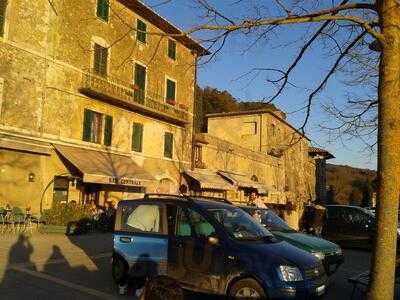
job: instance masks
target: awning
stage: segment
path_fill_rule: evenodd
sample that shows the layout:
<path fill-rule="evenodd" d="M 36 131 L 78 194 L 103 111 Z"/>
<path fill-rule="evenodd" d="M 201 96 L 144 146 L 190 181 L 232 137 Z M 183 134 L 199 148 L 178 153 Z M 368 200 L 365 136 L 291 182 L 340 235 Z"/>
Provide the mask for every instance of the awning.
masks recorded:
<path fill-rule="evenodd" d="M 55 149 L 67 160 L 79 170 L 82 174 L 83 182 L 92 183 L 117 185 L 132 186 L 144 186 L 148 183 L 154 180 L 154 178 L 142 168 L 137 165 L 130 157 L 111 153 L 59 145 L 54 145 Z"/>
<path fill-rule="evenodd" d="M 199 183 L 201 189 L 227 190 L 233 190 L 234 186 L 224 179 L 214 171 L 206 169 L 195 169 L 194 171 L 188 170 L 184 172 L 187 175 Z"/>
<path fill-rule="evenodd" d="M 236 186 L 238 187 L 256 189 L 259 194 L 266 194 L 272 189 L 263 183 L 251 180 L 250 176 L 244 175 L 246 174 L 241 174 L 230 172 L 222 171 L 218 171 L 218 175 L 219 174 L 226 179 Z"/>

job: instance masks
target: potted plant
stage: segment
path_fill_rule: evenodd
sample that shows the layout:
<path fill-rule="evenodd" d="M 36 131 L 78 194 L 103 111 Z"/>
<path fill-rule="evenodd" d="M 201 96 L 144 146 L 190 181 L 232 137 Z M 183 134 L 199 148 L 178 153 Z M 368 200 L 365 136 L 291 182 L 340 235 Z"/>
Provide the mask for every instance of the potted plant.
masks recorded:
<path fill-rule="evenodd" d="M 131 83 L 131 88 L 134 90 L 139 90 L 140 89 L 139 85 L 135 84 L 136 83 Z"/>
<path fill-rule="evenodd" d="M 176 103 L 175 99 L 171 99 L 167 98 L 166 101 L 167 103 L 171 105 L 175 105 Z"/>

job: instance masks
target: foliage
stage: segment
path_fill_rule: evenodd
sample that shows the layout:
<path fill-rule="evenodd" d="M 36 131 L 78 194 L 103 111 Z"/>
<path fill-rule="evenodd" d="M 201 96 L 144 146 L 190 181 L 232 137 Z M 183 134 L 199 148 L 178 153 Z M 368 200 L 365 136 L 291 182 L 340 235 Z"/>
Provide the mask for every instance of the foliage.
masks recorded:
<path fill-rule="evenodd" d="M 76 204 L 55 204 L 49 209 L 44 211 L 42 217 L 42 221 L 46 224 L 54 225 L 67 226 L 71 222 L 75 222 L 89 217 L 89 210 L 87 206 Z"/>
<path fill-rule="evenodd" d="M 372 193 L 376 191 L 376 172 L 372 170 L 353 168 L 354 167 L 327 164 L 327 186 L 332 187 L 333 189 L 333 195 L 329 196 L 331 202 L 338 204 L 347 204 L 363 206 L 371 206 L 371 201 Z"/>

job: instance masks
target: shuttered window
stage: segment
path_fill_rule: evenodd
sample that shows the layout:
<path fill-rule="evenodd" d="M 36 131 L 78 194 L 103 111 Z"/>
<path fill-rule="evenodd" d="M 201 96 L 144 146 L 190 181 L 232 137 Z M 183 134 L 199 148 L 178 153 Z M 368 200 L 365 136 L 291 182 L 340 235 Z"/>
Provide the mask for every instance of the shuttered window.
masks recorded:
<path fill-rule="evenodd" d="M 138 19 L 137 22 L 137 40 L 143 43 L 146 43 L 146 39 L 147 37 L 146 33 L 147 29 L 147 24 L 142 21 Z"/>
<path fill-rule="evenodd" d="M 2 36 L 4 35 L 4 31 L 5 19 L 7 3 L 9 1 L 5 0 L 0 0 L 0 36 Z"/>
<path fill-rule="evenodd" d="M 108 53 L 108 48 L 103 47 L 95 43 L 94 48 L 94 72 L 99 75 L 104 76 L 108 75 L 107 74 Z"/>
<path fill-rule="evenodd" d="M 143 124 L 139 123 L 133 123 L 132 142 L 132 150 L 138 152 L 142 152 L 143 144 Z"/>
<path fill-rule="evenodd" d="M 135 64 L 135 72 L 134 77 L 135 87 L 134 96 L 135 100 L 143 104 L 145 96 L 146 80 L 146 69 L 143 65 Z"/>
<path fill-rule="evenodd" d="M 168 132 L 166 132 L 164 136 L 164 157 L 168 158 L 172 158 L 173 156 L 173 134 Z"/>
<path fill-rule="evenodd" d="M 176 83 L 174 81 L 167 79 L 166 85 L 166 98 L 168 102 L 170 100 L 175 101 L 176 99 Z"/>
<path fill-rule="evenodd" d="M 84 112 L 83 134 L 83 140 L 88 142 L 99 143 L 101 142 L 102 122 L 102 114 L 92 111 L 88 109 L 85 109 Z"/>
<path fill-rule="evenodd" d="M 176 42 L 172 40 L 168 40 L 168 57 L 169 57 L 174 60 L 176 60 Z"/>
<path fill-rule="evenodd" d="M 105 117 L 104 135 L 104 145 L 109 146 L 111 146 L 112 142 L 112 135 L 113 119 L 111 116 L 107 115 Z"/>
<path fill-rule="evenodd" d="M 97 0 L 97 17 L 98 17 L 103 20 L 107 22 L 108 22 L 109 16 L 109 4 L 108 0 Z"/>

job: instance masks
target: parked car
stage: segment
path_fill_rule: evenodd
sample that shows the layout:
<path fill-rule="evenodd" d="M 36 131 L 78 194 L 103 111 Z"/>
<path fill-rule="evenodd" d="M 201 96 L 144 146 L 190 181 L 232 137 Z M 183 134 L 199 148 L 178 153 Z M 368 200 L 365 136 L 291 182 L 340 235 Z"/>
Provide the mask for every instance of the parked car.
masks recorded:
<path fill-rule="evenodd" d="M 277 237 L 297 247 L 310 253 L 322 261 L 326 272 L 329 275 L 333 274 L 344 261 L 344 257 L 340 246 L 336 244 L 315 236 L 299 232 L 293 229 L 282 219 L 271 210 L 266 208 L 260 208 L 249 206 L 238 206 L 254 217 L 271 232 Z"/>
<path fill-rule="evenodd" d="M 323 295 L 325 291 L 327 278 L 321 261 L 314 256 L 277 238 L 269 231 L 241 209 L 227 203 L 205 199 L 174 196 L 147 195 L 143 199 L 132 201 L 121 201 L 117 207 L 112 265 L 112 274 L 117 283 L 127 276 L 135 278 L 157 275 L 165 275 L 178 281 L 185 289 L 213 295 L 227 295 L 231 297 L 251 297 L 263 299 L 300 299 Z"/>
<path fill-rule="evenodd" d="M 352 247 L 369 249 L 372 245 L 373 237 L 376 233 L 376 221 L 375 214 L 369 210 L 361 207 L 341 205 L 326 205 L 327 211 L 327 219 L 326 224 L 323 230 L 323 236 L 332 241 L 336 242 L 344 247 Z"/>

